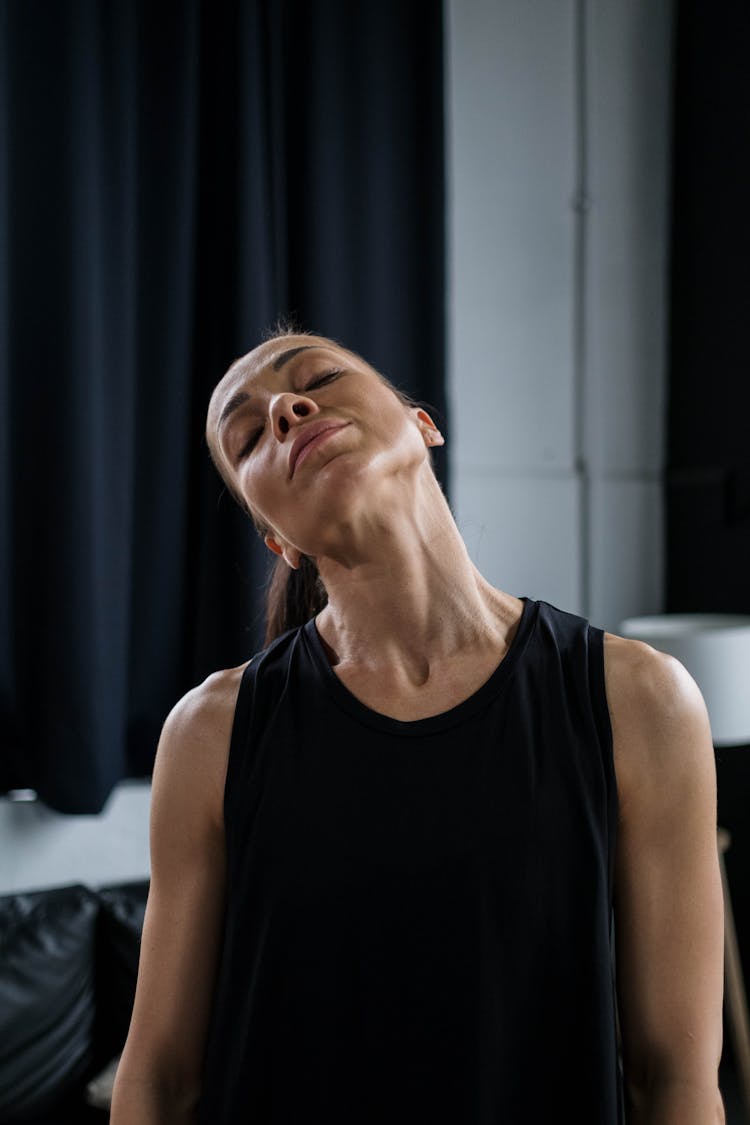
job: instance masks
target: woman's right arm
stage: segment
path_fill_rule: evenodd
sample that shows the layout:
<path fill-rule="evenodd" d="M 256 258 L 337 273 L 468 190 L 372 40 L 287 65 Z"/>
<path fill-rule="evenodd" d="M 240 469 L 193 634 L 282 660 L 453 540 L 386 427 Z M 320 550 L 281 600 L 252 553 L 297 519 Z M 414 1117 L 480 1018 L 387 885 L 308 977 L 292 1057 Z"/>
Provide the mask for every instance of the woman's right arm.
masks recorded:
<path fill-rule="evenodd" d="M 136 992 L 129 1032 L 116 1075 L 110 1121 L 112 1125 L 175 1125 L 193 1122 L 201 1086 L 203 1059 L 221 938 L 225 874 L 223 795 L 232 723 L 242 668 L 216 673 L 181 699 L 166 720 L 160 738 L 153 771 L 150 822 L 151 879 L 143 929 Z"/>

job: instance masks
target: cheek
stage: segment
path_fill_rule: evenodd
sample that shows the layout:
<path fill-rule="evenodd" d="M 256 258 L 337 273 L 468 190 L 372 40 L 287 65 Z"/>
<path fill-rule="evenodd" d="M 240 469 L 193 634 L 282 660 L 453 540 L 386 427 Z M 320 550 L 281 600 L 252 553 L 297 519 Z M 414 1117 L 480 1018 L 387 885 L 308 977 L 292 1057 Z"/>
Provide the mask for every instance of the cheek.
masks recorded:
<path fill-rule="evenodd" d="M 267 488 L 264 488 L 263 474 L 257 472 L 254 465 L 251 469 L 247 461 L 234 476 L 235 486 L 249 508 L 259 517 L 264 519 L 268 501 Z"/>
<path fill-rule="evenodd" d="M 293 516 L 293 498 L 289 494 L 286 478 L 281 479 L 279 466 L 267 463 L 265 455 L 261 455 L 245 465 L 242 472 L 237 477 L 237 485 L 245 502 L 254 514 L 256 520 L 266 525 L 269 530 L 285 536 L 285 530 Z"/>
<path fill-rule="evenodd" d="M 424 442 L 420 432 L 410 412 L 398 401 L 388 410 L 386 422 L 389 428 L 388 432 L 394 446 L 414 452 L 418 452 L 424 448 Z"/>
<path fill-rule="evenodd" d="M 241 493 L 246 503 L 257 518 L 266 523 L 271 524 L 270 513 L 277 508 L 272 492 L 261 483 L 246 476 L 241 485 Z"/>
<path fill-rule="evenodd" d="M 412 422 L 410 411 L 393 393 L 388 387 L 380 385 L 363 398 L 363 410 L 375 430 L 396 443 L 406 437 L 409 432 L 416 429 Z"/>

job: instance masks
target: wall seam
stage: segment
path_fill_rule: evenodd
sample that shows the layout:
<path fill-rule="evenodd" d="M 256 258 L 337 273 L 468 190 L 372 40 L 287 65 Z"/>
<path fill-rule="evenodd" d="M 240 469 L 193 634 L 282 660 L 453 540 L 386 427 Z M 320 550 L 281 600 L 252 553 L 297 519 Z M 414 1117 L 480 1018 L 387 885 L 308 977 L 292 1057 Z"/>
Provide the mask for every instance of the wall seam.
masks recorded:
<path fill-rule="evenodd" d="M 579 596 L 582 616 L 589 616 L 591 612 L 591 486 L 586 444 L 586 310 L 585 294 L 588 211 L 590 207 L 588 191 L 588 136 L 587 103 L 588 90 L 586 21 L 588 0 L 575 0 L 574 31 L 574 51 L 575 191 L 572 203 L 574 218 L 573 313 L 573 432 L 574 470 L 579 482 L 579 547 L 580 573 Z"/>

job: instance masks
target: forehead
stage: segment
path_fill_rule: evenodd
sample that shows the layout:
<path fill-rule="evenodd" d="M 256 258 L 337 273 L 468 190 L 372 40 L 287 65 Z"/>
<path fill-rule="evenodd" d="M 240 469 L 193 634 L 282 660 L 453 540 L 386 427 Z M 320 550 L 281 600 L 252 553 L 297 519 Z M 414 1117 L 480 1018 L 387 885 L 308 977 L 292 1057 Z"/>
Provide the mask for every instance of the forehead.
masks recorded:
<path fill-rule="evenodd" d="M 264 368 L 273 368 L 288 352 L 291 360 L 292 354 L 311 349 L 324 348 L 342 353 L 346 351 L 329 339 L 310 335 L 298 336 L 289 335 L 265 342 L 238 359 L 231 366 L 227 374 L 233 374 L 240 379 L 257 373 Z"/>
<path fill-rule="evenodd" d="M 353 354 L 326 338 L 310 336 L 287 336 L 265 342 L 236 360 L 229 368 L 214 390 L 212 397 L 212 412 L 216 411 L 227 398 L 264 370 L 274 371 L 275 366 L 279 363 L 279 370 L 288 354 L 288 362 L 292 362 L 296 354 L 312 349 L 323 349 L 356 358 Z"/>

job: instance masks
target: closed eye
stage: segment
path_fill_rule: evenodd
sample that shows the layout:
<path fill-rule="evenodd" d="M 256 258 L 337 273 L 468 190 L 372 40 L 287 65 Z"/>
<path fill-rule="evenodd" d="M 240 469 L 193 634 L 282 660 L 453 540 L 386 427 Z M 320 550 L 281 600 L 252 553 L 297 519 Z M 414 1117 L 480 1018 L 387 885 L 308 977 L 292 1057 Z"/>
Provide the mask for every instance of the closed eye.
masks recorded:
<path fill-rule="evenodd" d="M 308 391 L 319 387 L 334 379 L 334 378 L 342 373 L 340 369 L 335 369 L 315 378 L 307 385 L 306 390 Z"/>
<path fill-rule="evenodd" d="M 237 456 L 238 463 L 251 453 L 257 444 L 262 435 L 264 427 L 261 426 L 250 434 Z M 308 384 L 305 390 L 310 391 L 324 385 L 343 373 L 340 369 L 335 369 L 315 378 Z"/>
<path fill-rule="evenodd" d="M 263 432 L 263 427 L 260 427 L 250 434 L 245 444 L 240 451 L 237 457 L 238 462 L 248 455 L 256 446 Z"/>

